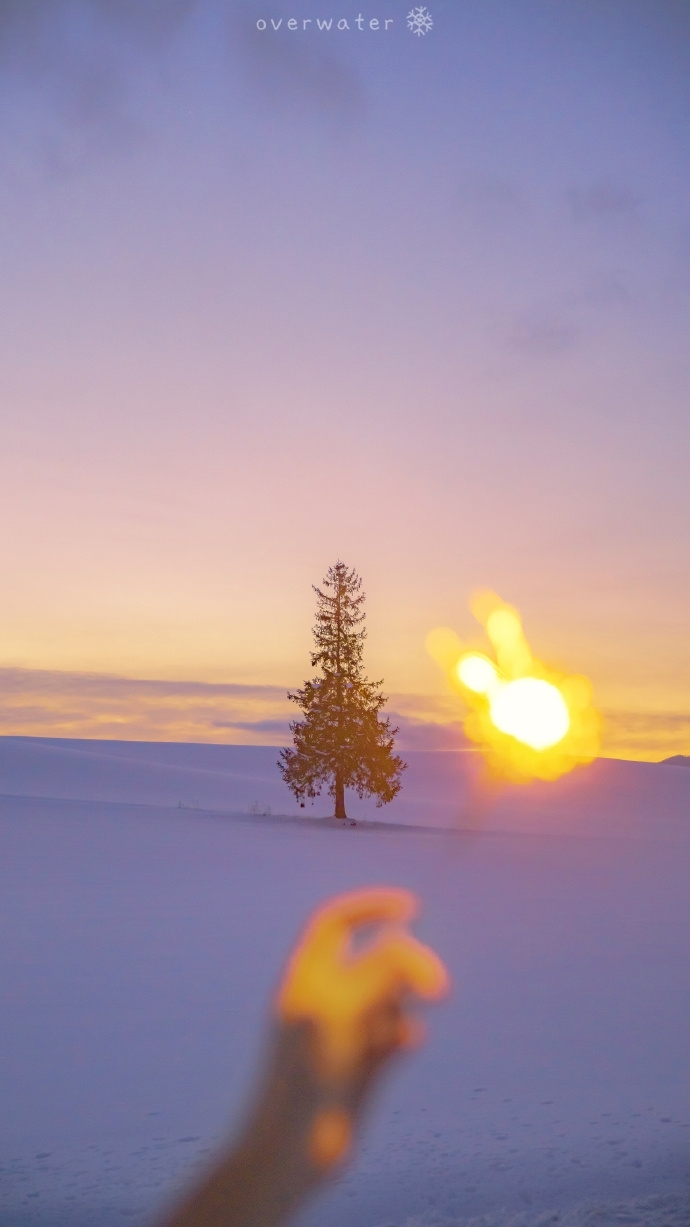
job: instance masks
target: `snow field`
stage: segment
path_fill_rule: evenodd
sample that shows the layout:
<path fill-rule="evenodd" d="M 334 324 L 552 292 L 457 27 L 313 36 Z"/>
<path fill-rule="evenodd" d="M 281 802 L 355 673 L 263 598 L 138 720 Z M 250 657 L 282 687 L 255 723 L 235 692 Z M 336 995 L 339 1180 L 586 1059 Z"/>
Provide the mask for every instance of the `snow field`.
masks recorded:
<path fill-rule="evenodd" d="M 420 754 L 401 820 L 451 813 L 453 778 L 473 831 L 330 825 L 178 808 L 180 784 L 192 773 L 201 799 L 224 773 L 228 809 L 248 780 L 272 782 L 269 762 L 241 747 L 129 747 L 124 768 L 122 743 L 68 745 L 7 739 L 0 746 L 1 921 L 0 1030 L 1 1227 L 109 1227 L 116 1223 L 145 1224 L 227 1136 L 245 1100 L 258 1061 L 272 986 L 309 909 L 331 893 L 371 883 L 393 883 L 418 891 L 425 909 L 415 930 L 438 949 L 453 975 L 453 997 L 428 1015 L 429 1039 L 423 1051 L 397 1065 L 379 1094 L 356 1162 L 298 1221 L 306 1227 L 533 1227 L 557 1220 L 565 1227 L 622 1223 L 674 1227 L 690 1222 L 690 970 L 688 962 L 690 839 L 690 772 L 647 764 L 594 764 L 594 770 L 525 797 L 510 790 L 476 804 L 475 759 Z M 239 751 L 233 770 L 207 765 L 217 749 Z"/>

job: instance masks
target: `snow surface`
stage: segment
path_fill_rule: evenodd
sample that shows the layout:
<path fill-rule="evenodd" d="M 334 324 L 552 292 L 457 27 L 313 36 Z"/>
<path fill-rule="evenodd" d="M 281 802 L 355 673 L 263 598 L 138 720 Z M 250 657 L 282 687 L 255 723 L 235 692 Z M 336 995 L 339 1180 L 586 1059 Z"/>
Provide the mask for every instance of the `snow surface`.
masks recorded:
<path fill-rule="evenodd" d="M 378 882 L 416 889 L 425 902 L 417 932 L 436 947 L 449 965 L 455 986 L 451 1001 L 430 1013 L 428 1046 L 393 1071 L 374 1107 L 356 1163 L 298 1219 L 301 1227 L 420 1227 L 639 1224 L 667 1227 L 690 1224 L 690 968 L 688 956 L 690 857 L 690 774 L 664 765 L 600 761 L 554 784 L 486 791 L 477 754 L 410 752 L 404 794 L 386 810 L 359 805 L 360 824 L 343 830 L 305 815 L 329 812 L 326 802 L 301 812 L 281 787 L 274 748 L 0 739 L 1 922 L 0 1025 L 0 1224 L 4 1227 L 105 1227 L 146 1224 L 225 1139 L 245 1100 L 260 1053 L 268 1000 L 281 965 L 309 908 L 333 892 Z M 248 814 L 254 804 L 275 816 Z"/>

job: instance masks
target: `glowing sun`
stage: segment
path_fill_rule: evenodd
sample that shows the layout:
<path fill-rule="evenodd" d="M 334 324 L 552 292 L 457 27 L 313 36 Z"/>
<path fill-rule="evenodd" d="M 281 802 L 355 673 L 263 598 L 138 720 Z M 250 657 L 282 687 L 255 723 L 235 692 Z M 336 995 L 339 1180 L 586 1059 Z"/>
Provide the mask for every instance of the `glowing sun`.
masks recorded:
<path fill-rule="evenodd" d="M 495 768 L 502 774 L 520 778 L 554 778 L 581 762 L 590 761 L 597 753 L 599 718 L 591 704 L 591 687 L 585 678 L 562 675 L 534 658 L 524 635 L 519 614 L 493 593 L 480 593 L 473 600 L 473 611 L 484 626 L 495 657 L 476 649 L 465 649 L 453 631 L 439 627 L 427 637 L 427 647 L 471 708 L 464 727 L 468 735 L 480 744 Z"/>

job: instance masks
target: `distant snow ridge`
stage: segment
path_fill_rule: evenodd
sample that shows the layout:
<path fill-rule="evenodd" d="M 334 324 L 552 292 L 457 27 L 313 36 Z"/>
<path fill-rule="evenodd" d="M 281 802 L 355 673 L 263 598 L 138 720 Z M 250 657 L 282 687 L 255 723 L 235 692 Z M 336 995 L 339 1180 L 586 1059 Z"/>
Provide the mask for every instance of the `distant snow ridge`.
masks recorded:
<path fill-rule="evenodd" d="M 690 1197 L 683 1195 L 654 1195 L 623 1202 L 590 1201 L 563 1211 L 521 1211 L 514 1215 L 490 1214 L 465 1218 L 430 1216 L 416 1216 L 406 1219 L 405 1227 L 550 1227 L 553 1223 L 561 1227 L 651 1227 L 687 1227 L 690 1222 Z"/>

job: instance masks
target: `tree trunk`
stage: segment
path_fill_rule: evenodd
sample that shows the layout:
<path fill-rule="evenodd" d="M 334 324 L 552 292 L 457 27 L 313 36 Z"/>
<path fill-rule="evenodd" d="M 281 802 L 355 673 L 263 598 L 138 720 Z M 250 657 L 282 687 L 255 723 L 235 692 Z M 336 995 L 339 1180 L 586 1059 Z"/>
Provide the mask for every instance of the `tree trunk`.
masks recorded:
<path fill-rule="evenodd" d="M 336 819 L 346 820 L 347 817 L 345 809 L 345 791 L 341 773 L 336 770 L 335 777 L 335 815 Z"/>

